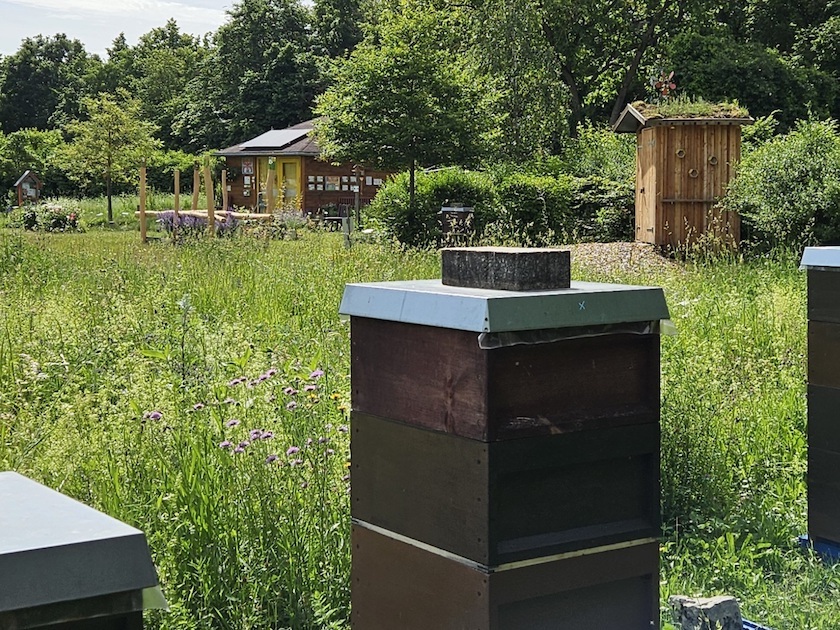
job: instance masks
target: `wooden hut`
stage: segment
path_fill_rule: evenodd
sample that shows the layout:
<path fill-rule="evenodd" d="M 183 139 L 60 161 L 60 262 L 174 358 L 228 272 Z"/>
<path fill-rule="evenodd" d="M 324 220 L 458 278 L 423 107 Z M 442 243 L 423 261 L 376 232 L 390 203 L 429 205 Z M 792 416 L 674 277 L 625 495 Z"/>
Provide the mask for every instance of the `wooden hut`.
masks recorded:
<path fill-rule="evenodd" d="M 268 131 L 256 137 L 217 152 L 226 159 L 229 206 L 257 211 L 264 208 L 267 185 L 272 172 L 276 178 L 273 187 L 277 208 L 296 209 L 311 215 L 336 214 L 346 216 L 355 205 L 357 189 L 361 206 L 367 205 L 390 174 L 386 171 L 374 170 L 350 164 L 333 165 L 321 159 L 321 151 L 312 135 L 314 121 L 310 120 L 285 129 Z"/>
<path fill-rule="evenodd" d="M 617 132 L 635 133 L 637 138 L 636 161 L 635 218 L 636 240 L 676 249 L 708 234 L 736 243 L 740 241 L 740 219 L 736 214 L 722 211 L 714 207 L 732 177 L 741 152 L 741 126 L 752 123 L 753 119 L 723 109 L 712 116 L 696 117 L 661 117 L 654 109 L 635 104 L 625 108 L 612 128 Z"/>
<path fill-rule="evenodd" d="M 40 197 L 41 190 L 43 186 L 41 181 L 34 171 L 30 170 L 26 170 L 20 178 L 14 184 L 16 190 L 18 202 L 18 206 L 22 206 L 26 203 L 37 203 Z"/>

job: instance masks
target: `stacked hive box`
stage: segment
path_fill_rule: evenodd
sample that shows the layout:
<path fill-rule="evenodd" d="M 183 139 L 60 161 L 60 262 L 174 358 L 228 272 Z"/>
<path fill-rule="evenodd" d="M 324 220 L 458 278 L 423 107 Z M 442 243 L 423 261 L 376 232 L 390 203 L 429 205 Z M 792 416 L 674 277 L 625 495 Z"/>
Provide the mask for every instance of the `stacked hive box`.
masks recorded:
<path fill-rule="evenodd" d="M 810 540 L 815 544 L 828 543 L 833 549 L 840 545 L 840 364 L 840 253 L 838 247 L 806 248 L 802 263 L 808 270 L 808 524 Z"/>
<path fill-rule="evenodd" d="M 668 315 L 661 289 L 575 282 L 560 290 L 517 291 L 444 285 L 439 280 L 347 285 L 341 311 L 351 317 L 352 407 L 353 629 L 484 630 L 609 628 L 613 630 L 658 627 L 659 437 L 659 340 L 654 324 Z"/>

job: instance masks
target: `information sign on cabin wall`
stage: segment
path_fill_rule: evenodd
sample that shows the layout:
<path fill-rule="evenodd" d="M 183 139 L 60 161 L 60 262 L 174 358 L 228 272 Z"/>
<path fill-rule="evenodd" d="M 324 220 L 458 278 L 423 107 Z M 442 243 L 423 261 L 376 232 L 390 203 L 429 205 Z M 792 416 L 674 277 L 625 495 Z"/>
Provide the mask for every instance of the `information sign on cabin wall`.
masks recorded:
<path fill-rule="evenodd" d="M 254 175 L 254 164 L 253 159 L 242 159 L 242 171 L 243 175 Z"/>

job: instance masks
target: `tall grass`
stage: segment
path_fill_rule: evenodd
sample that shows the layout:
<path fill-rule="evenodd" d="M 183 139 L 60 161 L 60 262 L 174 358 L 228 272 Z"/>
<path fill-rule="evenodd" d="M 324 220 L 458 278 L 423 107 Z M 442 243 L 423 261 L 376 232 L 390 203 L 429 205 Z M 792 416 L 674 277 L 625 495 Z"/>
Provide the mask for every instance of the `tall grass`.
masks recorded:
<path fill-rule="evenodd" d="M 346 628 L 349 614 L 349 535 L 348 476 L 349 331 L 336 314 L 345 282 L 438 276 L 439 260 L 435 253 L 397 249 L 381 244 L 359 244 L 345 251 L 339 234 L 308 234 L 298 241 L 217 240 L 176 246 L 160 243 L 141 247 L 136 233 L 92 231 L 86 234 L 0 234 L 0 469 L 15 469 L 145 530 L 172 610 L 147 617 L 151 628 Z M 805 278 L 792 258 L 746 262 L 722 259 L 666 267 L 575 265 L 574 278 L 663 285 L 679 335 L 662 339 L 662 499 L 665 528 L 662 547 L 662 595 L 730 593 L 740 597 L 746 615 L 777 629 L 840 628 L 837 570 L 797 550 L 794 537 L 805 531 Z"/>

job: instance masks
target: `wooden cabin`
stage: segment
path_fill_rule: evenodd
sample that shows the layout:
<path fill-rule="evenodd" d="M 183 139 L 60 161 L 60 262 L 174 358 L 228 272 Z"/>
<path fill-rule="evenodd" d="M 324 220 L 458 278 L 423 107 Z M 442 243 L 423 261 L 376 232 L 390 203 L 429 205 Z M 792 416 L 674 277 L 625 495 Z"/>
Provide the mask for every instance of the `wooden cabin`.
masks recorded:
<path fill-rule="evenodd" d="M 294 210 L 313 215 L 338 214 L 346 217 L 355 206 L 357 189 L 361 206 L 368 205 L 391 172 L 370 169 L 350 164 L 333 165 L 321 159 L 321 151 L 312 135 L 314 121 L 310 120 L 285 129 L 268 131 L 254 138 L 216 152 L 226 160 L 229 206 L 255 211 L 264 210 L 267 185 L 272 172 L 276 179 L 273 187 L 277 209 Z"/>
<path fill-rule="evenodd" d="M 635 239 L 639 241 L 676 249 L 709 234 L 737 244 L 740 240 L 740 216 L 716 208 L 716 202 L 724 194 L 741 154 L 741 126 L 753 123 L 753 118 L 722 114 L 718 117 L 693 117 L 665 118 L 645 109 L 641 111 L 632 105 L 627 105 L 612 128 L 614 132 L 636 133 Z"/>

